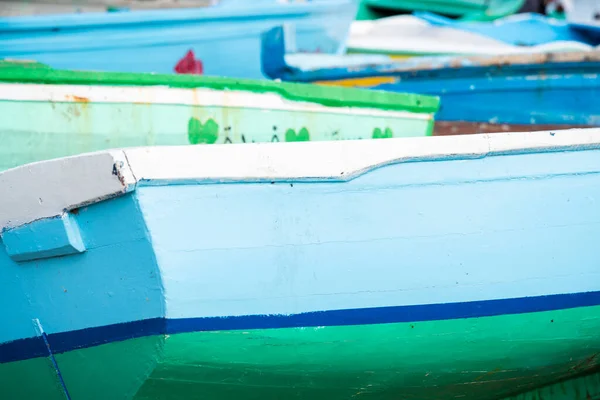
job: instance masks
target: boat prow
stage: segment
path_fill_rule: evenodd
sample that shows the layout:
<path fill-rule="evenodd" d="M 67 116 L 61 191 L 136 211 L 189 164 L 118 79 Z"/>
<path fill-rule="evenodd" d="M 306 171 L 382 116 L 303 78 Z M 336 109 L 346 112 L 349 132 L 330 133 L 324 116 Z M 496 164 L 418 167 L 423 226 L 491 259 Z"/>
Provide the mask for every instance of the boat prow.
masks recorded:
<path fill-rule="evenodd" d="M 74 399 L 278 399 L 293 395 L 303 399 L 348 399 L 360 391 L 366 398 L 397 399 L 399 394 L 422 399 L 457 397 L 480 400 L 503 398 L 594 372 L 600 351 L 600 253 L 596 250 L 600 229 L 600 129 L 358 141 L 148 147 L 105 151 L 29 164 L 0 173 L 0 283 L 0 312 L 8 322 L 0 332 L 0 390 L 8 398 Z"/>

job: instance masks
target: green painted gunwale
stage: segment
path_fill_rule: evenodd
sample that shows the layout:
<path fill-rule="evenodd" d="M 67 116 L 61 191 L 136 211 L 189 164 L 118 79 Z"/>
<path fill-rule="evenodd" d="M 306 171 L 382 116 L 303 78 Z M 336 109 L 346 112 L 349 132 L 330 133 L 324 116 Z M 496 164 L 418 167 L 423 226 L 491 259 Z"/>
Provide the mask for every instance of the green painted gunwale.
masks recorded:
<path fill-rule="evenodd" d="M 452 320 L 368 325 L 181 333 L 128 340 L 55 355 L 72 399 L 126 399 L 147 400 L 238 399 L 263 400 L 293 398 L 299 399 L 330 400 L 358 398 L 383 400 L 402 399 L 420 400 L 441 399 L 489 400 L 515 396 L 520 400 L 538 400 L 543 393 L 545 400 L 584 399 L 587 393 L 600 393 L 600 379 L 576 379 L 556 386 L 556 383 L 591 373 L 597 368 L 600 351 L 600 305 L 554 311 Z M 47 358 L 37 358 L 0 365 L 0 387 L 13 398 L 34 399 L 44 387 L 46 400 L 60 399 L 62 395 Z"/>
<path fill-rule="evenodd" d="M 37 62 L 0 61 L 0 82 L 13 83 L 60 84 L 79 85 L 143 86 L 164 86 L 189 89 L 204 88 L 219 90 L 240 90 L 260 93 L 269 92 L 276 93 L 290 100 L 312 102 L 332 107 L 364 107 L 377 109 L 407 111 L 422 113 L 434 113 L 439 109 L 440 101 L 438 97 L 421 95 L 362 89 L 294 83 L 206 76 L 165 74 L 129 73 L 59 70 Z"/>

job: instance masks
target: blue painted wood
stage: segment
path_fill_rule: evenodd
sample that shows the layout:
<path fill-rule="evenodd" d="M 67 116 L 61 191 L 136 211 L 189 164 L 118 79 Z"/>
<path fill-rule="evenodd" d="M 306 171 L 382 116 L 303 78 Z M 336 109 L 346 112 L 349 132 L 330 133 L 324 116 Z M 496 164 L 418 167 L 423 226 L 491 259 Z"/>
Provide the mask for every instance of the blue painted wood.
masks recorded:
<path fill-rule="evenodd" d="M 274 79 L 298 82 L 311 82 L 356 79 L 372 77 L 385 77 L 394 79 L 394 83 L 387 83 L 371 86 L 370 89 L 435 95 L 441 98 L 441 107 L 434 117 L 438 121 L 467 121 L 514 124 L 543 124 L 600 125 L 600 108 L 596 106 L 600 100 L 600 62 L 596 59 L 578 62 L 552 62 L 504 65 L 486 65 L 488 58 L 482 57 L 475 61 L 466 58 L 453 65 L 452 57 L 434 57 L 382 65 L 371 65 L 321 69 L 305 71 L 287 65 L 281 52 L 282 44 L 276 42 L 285 40 L 281 28 L 276 27 L 264 34 L 263 41 L 264 50 L 262 54 L 263 71 Z"/>
<path fill-rule="evenodd" d="M 600 196 L 600 150 L 583 152 L 545 153 L 490 157 L 476 160 L 445 160 L 392 165 L 371 172 L 349 182 L 297 182 L 155 186 L 139 187 L 136 192 L 163 274 L 165 292 L 178 294 L 169 298 L 166 318 L 183 318 L 267 314 L 287 314 L 338 309 L 460 302 L 599 290 L 596 278 L 600 254 L 593 250 L 600 230 L 600 210 L 595 202 Z"/>
<path fill-rule="evenodd" d="M 559 309 L 598 304 L 600 254 L 597 250 L 597 239 L 600 234 L 600 149 L 593 146 L 576 151 L 528 152 L 459 159 L 444 158 L 381 166 L 349 181 L 310 182 L 299 180 L 277 182 L 215 181 L 211 183 L 140 181 L 134 192 L 83 208 L 75 216 L 88 251 L 76 257 L 57 257 L 16 264 L 0 246 L 0 315 L 11 323 L 0 331 L 0 356 L 4 362 L 44 354 L 45 348 L 30 321 L 39 317 L 55 352 L 147 335 L 203 330 L 267 328 L 286 326 L 359 324 L 469 317 Z"/>
<path fill-rule="evenodd" d="M 416 74 L 415 79 L 410 79 L 408 74 L 400 74 L 398 83 L 378 85 L 372 89 L 439 95 L 441 100 L 441 105 L 435 116 L 436 120 L 457 121 L 471 121 L 514 124 L 558 124 L 599 126 L 600 122 L 600 109 L 596 105 L 600 100 L 600 62 L 584 62 L 566 65 L 549 63 L 523 66 L 491 67 L 460 71 L 448 69 L 430 75 Z"/>
<path fill-rule="evenodd" d="M 594 41 L 600 43 L 600 25 L 596 23 L 574 22 L 570 21 L 569 25 L 572 30 L 590 38 Z"/>
<path fill-rule="evenodd" d="M 218 331 L 285 328 L 384 324 L 388 323 L 433 321 L 549 311 L 600 305 L 600 291 L 568 294 L 456 303 L 415 305 L 321 311 L 287 315 L 250 315 L 223 317 L 182 318 L 176 319 L 156 318 L 103 326 L 22 339 L 0 344 L 0 363 L 12 362 L 48 355 L 48 346 L 52 343 L 52 352 L 58 354 L 76 349 L 85 348 L 128 339 L 163 334 L 172 334 L 205 331 Z"/>
<path fill-rule="evenodd" d="M 74 331 L 91 327 L 109 325 L 163 316 L 165 308 L 160 276 L 144 223 L 133 195 L 126 195 L 113 200 L 81 208 L 75 216 L 86 251 L 78 256 L 56 257 L 17 263 L 8 256 L 4 245 L 0 246 L 0 314 L 9 322 L 7 329 L 0 329 L 0 343 L 23 338 L 38 336 L 31 322 L 35 317 L 42 321 L 46 334 L 51 335 L 57 332 Z"/>
<path fill-rule="evenodd" d="M 46 332 L 45 332 L 41 323 L 36 317 L 33 321 L 35 327 L 38 332 L 39 336 L 43 341 L 46 347 L 47 351 L 47 355 L 50 359 L 54 370 L 58 379 L 64 394 L 67 400 L 71 400 L 70 394 L 67 388 L 63 377 L 55 357 Z"/>
<path fill-rule="evenodd" d="M 263 31 L 282 23 L 289 24 L 296 33 L 296 48 L 291 51 L 309 51 L 336 52 L 345 39 L 348 28 L 355 15 L 358 6 L 356 0 L 316 0 L 309 2 L 282 3 L 275 0 L 241 2 L 229 0 L 218 6 L 196 9 L 178 9 L 123 12 L 0 18 L 0 58 L 33 59 L 56 68 L 107 71 L 173 73 L 175 65 L 190 49 L 204 63 L 204 74 L 254 78 L 262 78 L 260 71 L 260 36 Z"/>
<path fill-rule="evenodd" d="M 21 262 L 81 253 L 86 250 L 76 221 L 70 213 L 65 213 L 58 217 L 39 220 L 33 222 L 22 226 L 11 229 L 2 233 L 2 239 L 8 256 L 15 261 Z"/>
<path fill-rule="evenodd" d="M 595 46 L 600 43 L 597 39 L 580 31 L 571 28 L 570 24 L 565 21 L 558 20 L 533 13 L 520 14 L 499 19 L 492 22 L 463 21 L 455 20 L 429 12 L 415 12 L 414 15 L 428 22 L 433 25 L 450 27 L 486 36 L 509 44 L 521 46 L 532 46 L 549 43 L 556 41 L 576 41 Z"/>

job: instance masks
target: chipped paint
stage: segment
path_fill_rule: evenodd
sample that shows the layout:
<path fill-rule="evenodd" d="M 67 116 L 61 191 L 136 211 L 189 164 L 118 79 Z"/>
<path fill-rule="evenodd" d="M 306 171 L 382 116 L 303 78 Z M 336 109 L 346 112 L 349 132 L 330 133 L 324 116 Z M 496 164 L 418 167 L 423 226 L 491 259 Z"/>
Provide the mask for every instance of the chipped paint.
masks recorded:
<path fill-rule="evenodd" d="M 344 107 L 331 107 L 305 101 L 292 101 L 273 93 L 256 93 L 234 90 L 218 91 L 204 88 L 180 89 L 161 87 L 137 87 L 17 84 L 0 84 L 0 108 L 0 114 L 14 115 L 12 119 L 0 119 L 0 142 L 11 144 L 0 148 L 0 170 L 30 162 L 110 148 L 154 145 L 212 144 L 284 141 L 286 129 L 306 129 L 311 140 L 346 140 L 368 138 L 375 126 L 389 126 L 395 133 L 395 137 L 430 135 L 434 110 L 422 105 L 417 97 L 415 107 L 423 107 L 421 112 L 414 112 L 373 108 L 367 103 L 364 108 L 349 103 Z"/>
<path fill-rule="evenodd" d="M 393 68 L 389 68 L 386 72 L 396 72 L 422 70 L 434 70 L 448 68 L 455 69 L 469 67 L 501 66 L 542 64 L 555 63 L 600 62 L 600 50 L 596 51 L 582 52 L 533 53 L 510 55 L 484 56 L 450 57 L 425 57 L 404 62 L 400 64 L 396 64 Z"/>

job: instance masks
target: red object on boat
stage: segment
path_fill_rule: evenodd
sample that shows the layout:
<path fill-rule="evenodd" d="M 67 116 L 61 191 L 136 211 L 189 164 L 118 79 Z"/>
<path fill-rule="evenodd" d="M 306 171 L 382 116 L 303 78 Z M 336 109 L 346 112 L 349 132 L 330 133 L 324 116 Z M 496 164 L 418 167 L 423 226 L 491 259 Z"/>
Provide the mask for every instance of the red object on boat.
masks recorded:
<path fill-rule="evenodd" d="M 183 74 L 190 74 L 203 75 L 203 65 L 201 60 L 196 59 L 193 51 L 189 50 L 185 56 L 180 60 L 179 60 L 174 69 L 175 69 L 176 73 Z"/>

